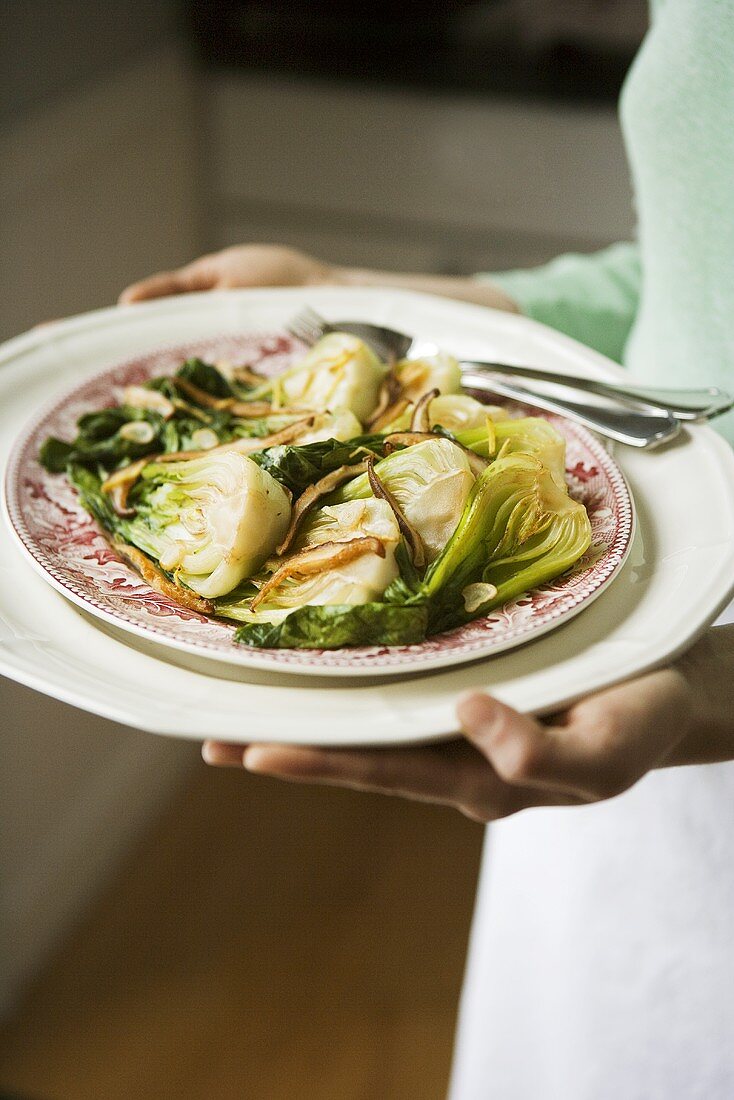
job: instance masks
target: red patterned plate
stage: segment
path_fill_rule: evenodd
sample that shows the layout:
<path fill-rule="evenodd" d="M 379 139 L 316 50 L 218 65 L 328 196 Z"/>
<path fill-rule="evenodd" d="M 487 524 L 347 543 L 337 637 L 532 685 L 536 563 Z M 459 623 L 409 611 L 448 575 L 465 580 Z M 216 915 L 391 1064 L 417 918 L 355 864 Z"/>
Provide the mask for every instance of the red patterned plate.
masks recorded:
<path fill-rule="evenodd" d="M 174 371 L 184 359 L 193 355 L 247 362 L 266 373 L 278 373 L 288 364 L 295 350 L 291 339 L 280 334 L 260 336 L 249 334 L 159 350 L 104 371 L 74 389 L 37 416 L 16 441 L 7 469 L 6 496 L 8 514 L 15 534 L 32 565 L 61 593 L 92 614 L 126 630 L 163 645 L 232 664 L 304 674 L 366 676 L 419 672 L 492 655 L 526 642 L 569 620 L 589 604 L 619 572 L 631 545 L 635 518 L 629 490 L 621 471 L 597 438 L 581 427 L 559 417 L 547 417 L 567 440 L 567 469 L 571 495 L 585 505 L 591 522 L 593 545 L 571 572 L 518 598 L 478 620 L 414 646 L 357 648 L 336 650 L 265 650 L 236 645 L 233 641 L 234 626 L 211 620 L 177 605 L 152 590 L 112 549 L 93 519 L 80 505 L 75 492 L 63 476 L 47 474 L 36 459 L 41 444 L 48 435 L 72 439 L 78 417 L 91 409 L 113 404 L 124 386 Z"/>

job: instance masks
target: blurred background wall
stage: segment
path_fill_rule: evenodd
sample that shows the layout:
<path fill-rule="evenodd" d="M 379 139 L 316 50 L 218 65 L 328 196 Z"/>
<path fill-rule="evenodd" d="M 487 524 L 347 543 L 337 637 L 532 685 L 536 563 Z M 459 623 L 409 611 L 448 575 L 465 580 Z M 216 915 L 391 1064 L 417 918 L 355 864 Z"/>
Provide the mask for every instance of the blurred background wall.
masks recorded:
<path fill-rule="evenodd" d="M 632 233 L 629 189 L 614 108 L 619 83 L 645 25 L 645 0 L 558 0 L 542 5 L 519 0 L 456 0 L 401 6 L 343 0 L 213 0 L 209 3 L 131 0 L 123 5 L 87 0 L 2 0 L 0 40 L 0 273 L 5 291 L 0 309 L 0 333 L 7 337 L 42 320 L 111 303 L 126 281 L 184 260 L 201 250 L 243 240 L 280 240 L 344 263 L 462 273 L 539 262 L 568 247 L 590 249 Z"/>
<path fill-rule="evenodd" d="M 199 198 L 198 117 L 191 65 L 181 37 L 179 9 L 170 0 L 136 1 L 117 5 L 107 2 L 50 0 L 4 1 L 0 5 L 0 272 L 4 291 L 0 314 L 0 332 L 5 338 L 42 321 L 113 303 L 122 285 L 141 271 L 185 261 L 205 239 Z"/>
<path fill-rule="evenodd" d="M 289 243 L 335 262 L 460 274 L 539 262 L 567 249 L 590 250 L 633 233 L 630 189 L 614 107 L 621 79 L 646 25 L 644 0 L 507 0 L 413 4 L 241 0 L 232 2 L 0 0 L 0 337 L 7 338 L 42 321 L 111 304 L 125 283 L 222 245 L 249 240 Z M 2 815 L 0 924 L 12 950 L 0 952 L 0 1008 L 7 1011 L 107 879 L 123 854 L 189 772 L 196 751 L 85 716 L 3 681 Z"/>

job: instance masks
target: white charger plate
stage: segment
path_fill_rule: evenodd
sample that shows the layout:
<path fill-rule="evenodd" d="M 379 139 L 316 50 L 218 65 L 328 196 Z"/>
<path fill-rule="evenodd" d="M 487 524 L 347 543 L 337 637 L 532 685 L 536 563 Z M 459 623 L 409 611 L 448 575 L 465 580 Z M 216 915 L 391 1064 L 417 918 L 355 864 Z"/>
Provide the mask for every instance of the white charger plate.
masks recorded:
<path fill-rule="evenodd" d="M 693 427 L 667 448 L 646 454 L 619 447 L 616 453 L 636 500 L 639 526 L 630 555 L 615 584 L 578 617 L 552 634 L 512 652 L 454 669 L 404 678 L 335 681 L 316 676 L 305 681 L 284 673 L 237 669 L 169 650 L 94 623 L 51 590 L 29 567 L 4 527 L 0 533 L 0 671 L 23 683 L 85 709 L 157 733 L 228 740 L 275 740 L 319 744 L 398 744 L 435 739 L 456 732 L 455 701 L 459 692 L 482 686 L 523 711 L 546 712 L 598 688 L 664 662 L 685 647 L 717 616 L 733 589 L 732 550 L 734 543 L 734 458 L 729 447 L 709 428 Z M 331 316 L 358 316 L 421 334 L 461 355 L 541 364 L 548 369 L 612 377 L 617 373 L 612 364 L 565 337 L 523 318 L 422 295 L 375 289 L 299 289 L 211 293 L 94 313 L 48 326 L 11 341 L 0 352 L 0 460 L 5 466 L 13 437 L 35 410 L 75 383 L 118 361 L 167 343 L 182 343 L 255 327 L 274 330 L 306 303 Z"/>

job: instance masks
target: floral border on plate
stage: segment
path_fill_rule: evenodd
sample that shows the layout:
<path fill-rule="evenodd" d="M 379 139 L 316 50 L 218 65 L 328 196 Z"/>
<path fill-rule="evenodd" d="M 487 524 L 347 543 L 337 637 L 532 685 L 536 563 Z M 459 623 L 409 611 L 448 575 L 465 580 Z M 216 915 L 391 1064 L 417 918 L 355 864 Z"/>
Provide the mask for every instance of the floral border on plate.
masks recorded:
<path fill-rule="evenodd" d="M 24 549 L 48 580 L 77 604 L 117 626 L 166 645 L 230 663 L 266 665 L 282 671 L 375 673 L 406 671 L 489 656 L 525 642 L 572 617 L 605 588 L 622 567 L 631 544 L 634 527 L 634 508 L 624 476 L 600 440 L 584 428 L 561 417 L 545 416 L 567 439 L 567 480 L 571 495 L 585 505 L 591 522 L 592 543 L 586 554 L 568 573 L 517 598 L 477 620 L 411 646 L 346 648 L 339 650 L 253 650 L 233 644 L 234 625 L 193 613 L 155 592 L 116 554 L 94 520 L 81 506 L 74 490 L 64 478 L 44 471 L 37 458 L 40 445 L 49 434 L 72 439 L 77 419 L 86 411 L 115 403 L 125 385 L 143 383 L 154 375 L 172 373 L 185 358 L 194 355 L 245 362 L 263 373 L 278 373 L 290 362 L 297 345 L 288 335 L 248 333 L 158 349 L 104 370 L 50 403 L 21 434 L 13 448 L 7 470 L 6 496 L 9 519 Z"/>

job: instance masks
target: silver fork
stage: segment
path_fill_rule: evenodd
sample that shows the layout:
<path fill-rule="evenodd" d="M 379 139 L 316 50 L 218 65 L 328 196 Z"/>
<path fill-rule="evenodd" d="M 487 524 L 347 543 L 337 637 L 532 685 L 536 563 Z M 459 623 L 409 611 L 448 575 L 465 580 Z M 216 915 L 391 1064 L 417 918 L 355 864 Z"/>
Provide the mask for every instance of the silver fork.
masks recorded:
<path fill-rule="evenodd" d="M 680 432 L 682 419 L 674 416 L 665 408 L 651 406 L 625 393 L 626 402 L 636 401 L 637 409 L 585 404 L 566 397 L 551 396 L 506 380 L 498 372 L 507 373 L 505 365 L 484 364 L 472 361 L 461 361 L 463 383 L 469 388 L 505 396 L 523 403 L 565 416 L 611 439 L 638 448 L 650 448 L 671 439 Z M 288 324 L 287 329 L 296 338 L 310 346 L 328 332 L 345 331 L 366 341 L 383 360 L 389 361 L 394 358 L 418 358 L 437 353 L 437 346 L 385 327 L 359 322 L 327 322 L 310 308 L 303 311 Z M 591 389 L 591 386 L 576 387 L 576 380 L 542 371 L 548 381 L 571 388 Z M 603 389 L 603 395 L 622 399 L 613 384 L 597 383 Z M 529 375 L 537 379 L 537 373 L 528 369 Z M 584 384 L 593 380 L 580 379 Z M 702 417 L 698 410 L 695 419 Z M 595 387 L 591 392 L 600 393 Z"/>
<path fill-rule="evenodd" d="M 734 406 L 734 397 L 716 387 L 676 389 L 641 386 L 611 382 L 546 371 L 514 364 L 463 360 L 459 364 L 463 368 L 565 386 L 621 401 L 682 420 L 706 420 L 725 412 Z M 328 322 L 307 306 L 290 324 L 289 331 L 310 346 L 326 333 L 336 331 L 346 331 L 369 342 L 383 360 L 413 358 L 437 353 L 437 346 L 385 327 L 363 322 Z"/>

